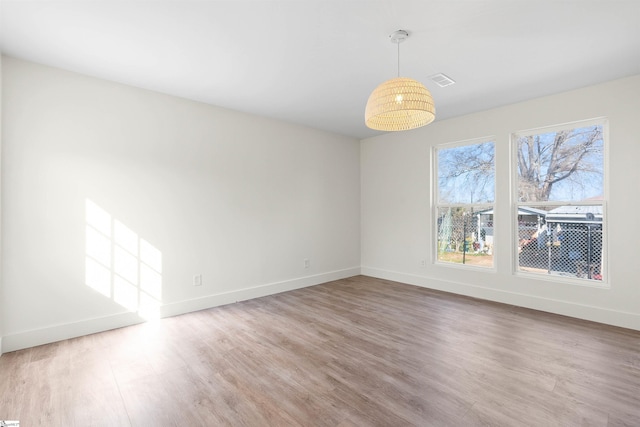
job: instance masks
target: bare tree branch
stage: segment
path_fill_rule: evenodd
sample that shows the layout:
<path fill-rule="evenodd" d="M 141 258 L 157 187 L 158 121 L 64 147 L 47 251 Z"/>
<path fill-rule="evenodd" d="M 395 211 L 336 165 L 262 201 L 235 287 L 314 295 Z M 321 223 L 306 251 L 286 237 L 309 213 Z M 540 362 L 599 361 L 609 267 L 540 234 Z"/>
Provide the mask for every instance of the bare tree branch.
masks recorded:
<path fill-rule="evenodd" d="M 523 137 L 518 142 L 519 197 L 521 201 L 548 201 L 555 185 L 568 178 L 580 176 L 584 178 L 602 173 L 602 168 L 596 165 L 590 160 L 593 156 L 601 153 L 602 147 L 602 131 L 600 126 L 594 127 L 564 130 L 554 133 L 552 141 L 544 141 L 544 134 Z"/>

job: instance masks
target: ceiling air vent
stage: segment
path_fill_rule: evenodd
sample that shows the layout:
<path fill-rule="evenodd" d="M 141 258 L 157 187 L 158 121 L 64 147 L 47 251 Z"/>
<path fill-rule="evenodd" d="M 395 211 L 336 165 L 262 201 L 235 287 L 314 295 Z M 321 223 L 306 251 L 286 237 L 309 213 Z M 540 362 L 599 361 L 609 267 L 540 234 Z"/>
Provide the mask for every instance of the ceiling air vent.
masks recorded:
<path fill-rule="evenodd" d="M 450 78 L 442 73 L 438 73 L 433 75 L 429 77 L 430 79 L 441 87 L 444 87 L 449 86 L 455 84 L 455 81 Z"/>

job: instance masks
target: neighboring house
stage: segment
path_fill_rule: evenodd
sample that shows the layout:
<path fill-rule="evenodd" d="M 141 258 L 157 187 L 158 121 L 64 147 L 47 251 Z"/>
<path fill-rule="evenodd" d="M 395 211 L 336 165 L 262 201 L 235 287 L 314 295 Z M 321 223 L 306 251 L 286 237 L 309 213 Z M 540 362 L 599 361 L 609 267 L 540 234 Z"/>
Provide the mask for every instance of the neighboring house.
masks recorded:
<path fill-rule="evenodd" d="M 536 232 L 538 232 L 543 225 L 545 216 L 547 212 L 541 209 L 520 207 L 518 210 L 519 240 L 527 240 L 532 238 Z M 479 234 L 478 239 L 485 245 L 492 246 L 494 233 L 493 222 L 493 217 L 494 213 L 493 209 L 486 210 L 477 212 L 477 227 Z"/>

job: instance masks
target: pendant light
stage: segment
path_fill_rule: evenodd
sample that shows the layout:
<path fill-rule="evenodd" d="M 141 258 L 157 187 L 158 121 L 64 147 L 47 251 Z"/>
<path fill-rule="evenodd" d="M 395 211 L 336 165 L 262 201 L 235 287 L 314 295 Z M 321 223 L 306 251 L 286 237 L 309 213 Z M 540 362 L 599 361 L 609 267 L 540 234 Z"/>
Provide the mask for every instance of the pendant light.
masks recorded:
<path fill-rule="evenodd" d="M 401 131 L 413 129 L 430 124 L 435 118 L 435 106 L 431 94 L 423 84 L 411 78 L 400 77 L 400 55 L 399 44 L 408 38 L 408 31 L 399 30 L 389 35 L 391 42 L 398 45 L 398 76 L 381 84 L 373 91 L 368 100 L 365 112 L 365 122 L 368 128 L 384 131 Z"/>

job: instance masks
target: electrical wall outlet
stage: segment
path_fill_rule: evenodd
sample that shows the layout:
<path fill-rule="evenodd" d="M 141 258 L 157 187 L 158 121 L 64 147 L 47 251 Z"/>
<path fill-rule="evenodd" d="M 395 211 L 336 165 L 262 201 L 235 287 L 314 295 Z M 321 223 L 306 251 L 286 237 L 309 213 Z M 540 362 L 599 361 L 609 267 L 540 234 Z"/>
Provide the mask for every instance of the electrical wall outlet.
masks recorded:
<path fill-rule="evenodd" d="M 421 259 L 419 263 L 422 268 L 423 266 L 423 268 L 427 266 L 427 260 L 425 259 Z"/>
<path fill-rule="evenodd" d="M 310 260 L 308 259 L 304 259 L 304 267 L 305 269 L 309 269 L 310 267 Z"/>
<path fill-rule="evenodd" d="M 202 286 L 202 275 L 194 275 L 193 278 L 193 285 L 196 286 Z"/>

